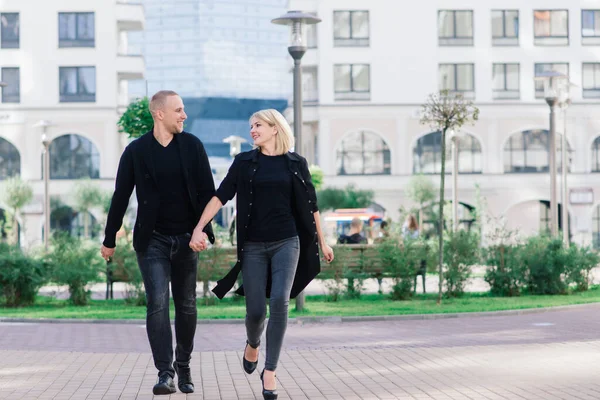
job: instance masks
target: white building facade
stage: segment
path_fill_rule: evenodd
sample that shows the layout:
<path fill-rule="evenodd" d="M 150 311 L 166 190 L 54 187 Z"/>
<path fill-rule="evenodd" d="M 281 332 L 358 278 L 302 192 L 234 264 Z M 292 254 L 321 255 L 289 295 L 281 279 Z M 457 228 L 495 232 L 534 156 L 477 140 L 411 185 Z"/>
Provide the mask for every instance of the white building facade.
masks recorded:
<path fill-rule="evenodd" d="M 421 106 L 430 94 L 443 88 L 462 93 L 480 108 L 480 118 L 475 125 L 462 127 L 459 152 L 458 201 L 468 208 L 476 205 L 476 184 L 487 203 L 487 212 L 493 216 L 506 216 L 510 227 L 529 235 L 546 228 L 549 220 L 550 178 L 548 163 L 549 108 L 543 98 L 541 84 L 534 81 L 535 76 L 544 71 L 554 70 L 568 75 L 577 86 L 571 92 L 572 104 L 566 112 L 566 131 L 570 158 L 568 185 L 574 192 L 567 201 L 572 239 L 580 243 L 600 245 L 600 114 L 600 4 L 592 0 L 531 0 L 527 2 L 512 0 L 430 0 L 414 3 L 384 0 L 292 0 L 289 8 L 314 13 L 323 21 L 308 32 L 309 50 L 302 60 L 304 75 L 303 153 L 324 168 L 326 186 L 341 187 L 354 182 L 359 188 L 375 190 L 375 201 L 385 207 L 390 217 L 397 218 L 399 208 L 413 206 L 404 193 L 412 174 L 429 174 L 437 184 L 441 167 L 440 134 L 419 123 Z M 557 109 L 557 132 L 562 135 L 564 123 L 561 111 Z M 450 198 L 451 180 L 448 175 L 446 199 Z M 560 176 L 558 172 L 558 196 L 560 203 Z M 451 171 L 452 161 L 448 158 L 447 171 Z"/>
<path fill-rule="evenodd" d="M 50 199 L 63 205 L 62 212 L 52 217 L 51 227 L 72 230 L 80 229 L 80 218 L 70 208 L 75 181 L 88 178 L 99 183 L 104 190 L 113 190 L 118 161 L 125 144 L 124 136 L 118 133 L 117 121 L 127 102 L 127 81 L 144 77 L 144 59 L 140 56 L 132 56 L 127 53 L 127 32 L 144 28 L 144 11 L 142 6 L 121 0 L 61 0 L 57 1 L 3 0 L 0 4 L 0 63 L 1 79 L 8 85 L 2 89 L 0 105 L 0 192 L 4 179 L 18 174 L 34 186 L 34 201 L 25 208 L 25 218 L 19 221 L 22 229 L 21 240 L 24 245 L 41 244 L 43 235 L 43 194 L 41 129 L 33 126 L 41 120 L 51 122 L 45 131 L 50 142 Z M 0 210 L 6 209 L 6 205 L 0 202 Z"/>

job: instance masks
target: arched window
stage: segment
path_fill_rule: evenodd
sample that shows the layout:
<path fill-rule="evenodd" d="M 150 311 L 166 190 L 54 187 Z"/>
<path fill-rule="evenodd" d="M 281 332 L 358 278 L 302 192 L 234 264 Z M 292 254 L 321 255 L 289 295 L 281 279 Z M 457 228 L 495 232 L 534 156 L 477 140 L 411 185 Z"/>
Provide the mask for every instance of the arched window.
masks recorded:
<path fill-rule="evenodd" d="M 594 140 L 594 141 L 592 145 L 592 172 L 600 172 L 600 136 Z"/>
<path fill-rule="evenodd" d="M 17 149 L 13 144 L 6 140 L 0 137 L 0 180 L 6 179 L 16 175 L 20 175 L 20 155 Z"/>
<path fill-rule="evenodd" d="M 99 179 L 100 156 L 98 151 L 94 144 L 86 138 L 82 136 L 74 134 L 68 134 L 54 139 L 51 143 L 49 148 L 50 160 L 50 179 L 75 179 L 86 178 Z"/>
<path fill-rule="evenodd" d="M 529 130 L 516 133 L 511 136 L 507 142 L 504 149 L 504 173 L 540 173 L 549 171 L 549 132 L 546 130 Z M 556 160 L 557 168 L 561 171 L 562 165 L 560 154 L 562 147 L 561 136 L 557 133 L 556 142 L 557 153 Z M 569 154 L 573 152 L 568 145 L 568 147 Z"/>
<path fill-rule="evenodd" d="M 413 150 L 413 173 L 418 174 L 436 174 L 441 172 L 441 132 L 438 131 L 427 134 L 419 138 Z M 459 137 L 458 143 L 459 173 L 465 174 L 482 173 L 481 150 L 481 146 L 478 140 L 473 136 L 468 134 L 463 136 Z M 451 174 L 452 168 L 452 150 L 450 141 L 447 141 L 446 152 L 446 172 Z"/>
<path fill-rule="evenodd" d="M 77 237 L 85 237 L 85 224 L 84 215 L 75 211 L 71 207 L 64 205 L 59 205 L 51 212 L 50 219 L 50 227 L 52 232 L 57 230 L 67 232 L 71 235 Z M 87 213 L 88 221 L 88 237 L 97 238 L 101 228 L 94 216 L 89 212 Z"/>
<path fill-rule="evenodd" d="M 365 131 L 360 131 L 345 135 L 338 147 L 336 157 L 336 166 L 338 175 L 387 175 L 391 174 L 391 157 L 389 148 L 383 139 L 376 133 Z"/>

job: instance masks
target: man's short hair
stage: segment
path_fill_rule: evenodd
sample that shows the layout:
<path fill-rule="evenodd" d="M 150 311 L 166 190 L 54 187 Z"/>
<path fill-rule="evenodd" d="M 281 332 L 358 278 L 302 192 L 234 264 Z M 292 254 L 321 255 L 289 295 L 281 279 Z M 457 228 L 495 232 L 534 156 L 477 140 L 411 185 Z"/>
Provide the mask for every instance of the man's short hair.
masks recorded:
<path fill-rule="evenodd" d="M 180 96 L 175 91 L 169 90 L 161 90 L 153 95 L 149 104 L 149 109 L 152 114 L 159 109 L 163 109 L 166 103 L 166 99 L 171 96 Z"/>
<path fill-rule="evenodd" d="M 358 218 L 353 218 L 351 222 L 351 226 L 357 228 L 362 228 L 363 224 L 363 222 Z"/>

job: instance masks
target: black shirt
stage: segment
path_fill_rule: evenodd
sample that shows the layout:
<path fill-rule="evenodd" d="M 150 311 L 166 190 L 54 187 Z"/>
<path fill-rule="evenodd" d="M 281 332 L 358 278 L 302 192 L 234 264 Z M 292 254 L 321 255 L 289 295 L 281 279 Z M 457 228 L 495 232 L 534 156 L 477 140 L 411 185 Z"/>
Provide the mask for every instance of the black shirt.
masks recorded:
<path fill-rule="evenodd" d="M 253 179 L 252 186 L 254 193 L 253 204 L 247 236 L 248 241 L 261 242 L 271 242 L 286 239 L 297 235 L 296 225 L 292 212 L 292 177 L 287 165 L 287 161 L 284 155 L 276 156 L 266 156 L 259 152 L 258 159 L 258 167 Z"/>
<path fill-rule="evenodd" d="M 367 243 L 367 240 L 360 233 L 356 233 L 349 236 L 347 235 L 341 235 L 338 239 L 338 243 L 341 244 L 360 244 Z"/>
<path fill-rule="evenodd" d="M 195 221 L 193 209 L 181 166 L 181 160 L 177 143 L 177 134 L 165 148 L 153 137 L 152 156 L 160 198 L 160 204 L 157 218 L 155 226 L 155 230 L 166 235 L 176 235 L 193 232 Z"/>

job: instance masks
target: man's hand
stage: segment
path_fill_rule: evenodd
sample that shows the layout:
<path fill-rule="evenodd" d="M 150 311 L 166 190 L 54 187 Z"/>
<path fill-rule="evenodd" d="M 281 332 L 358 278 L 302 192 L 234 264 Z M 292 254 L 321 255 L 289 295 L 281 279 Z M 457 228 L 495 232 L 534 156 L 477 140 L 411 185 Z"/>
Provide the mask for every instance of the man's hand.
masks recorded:
<path fill-rule="evenodd" d="M 207 234 L 200 230 L 196 229 L 194 229 L 192 236 L 190 240 L 189 246 L 193 251 L 198 252 L 205 250 L 207 247 L 207 242 L 206 242 L 208 237 Z"/>
<path fill-rule="evenodd" d="M 334 253 L 332 249 L 329 245 L 325 244 L 321 244 L 321 248 L 323 255 L 324 258 L 326 262 L 331 263 L 334 259 Z"/>
<path fill-rule="evenodd" d="M 106 260 L 107 262 L 110 261 L 111 257 L 113 257 L 115 252 L 115 248 L 108 248 L 103 245 L 101 247 L 101 254 L 102 258 Z"/>

